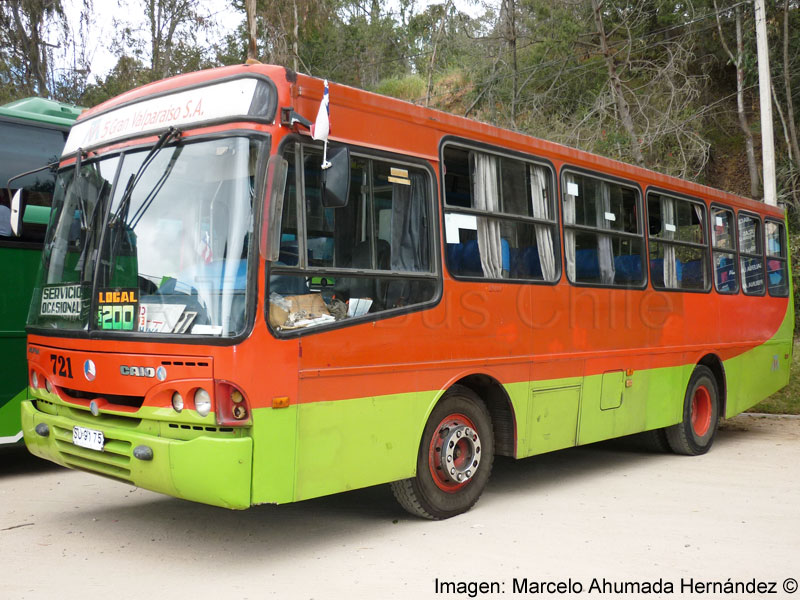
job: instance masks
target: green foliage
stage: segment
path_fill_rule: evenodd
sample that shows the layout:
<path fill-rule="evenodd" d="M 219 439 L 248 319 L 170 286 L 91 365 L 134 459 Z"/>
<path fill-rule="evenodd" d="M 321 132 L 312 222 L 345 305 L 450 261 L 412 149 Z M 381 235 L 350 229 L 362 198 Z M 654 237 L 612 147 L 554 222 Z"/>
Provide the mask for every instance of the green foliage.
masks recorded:
<path fill-rule="evenodd" d="M 401 77 L 393 77 L 380 81 L 374 90 L 378 93 L 413 102 L 421 98 L 425 95 L 426 87 L 426 82 L 422 77 L 416 74 L 412 74 Z"/>

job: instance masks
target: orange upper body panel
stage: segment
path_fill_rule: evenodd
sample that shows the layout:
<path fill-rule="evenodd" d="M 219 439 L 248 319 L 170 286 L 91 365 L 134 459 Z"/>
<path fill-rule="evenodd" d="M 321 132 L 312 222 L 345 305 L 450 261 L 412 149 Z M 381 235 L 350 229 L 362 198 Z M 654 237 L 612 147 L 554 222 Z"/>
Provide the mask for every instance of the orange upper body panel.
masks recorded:
<path fill-rule="evenodd" d="M 254 407 L 269 406 L 272 397 L 287 396 L 301 402 L 328 400 L 443 388 L 449 381 L 470 373 L 488 373 L 505 383 L 586 375 L 622 368 L 638 370 L 686 364 L 712 351 L 724 359 L 740 354 L 772 337 L 783 322 L 790 299 L 709 293 L 687 293 L 641 289 L 605 289 L 571 286 L 564 274 L 556 285 L 454 281 L 448 274 L 439 249 L 439 268 L 443 275 L 443 293 L 439 302 L 430 308 L 396 317 L 278 340 L 265 324 L 265 263 L 260 259 L 254 326 L 247 339 L 236 345 L 221 345 L 29 336 L 30 345 L 73 350 L 76 358 L 113 353 L 149 356 L 147 366 L 172 357 L 205 357 L 213 366 L 213 378 L 234 381 L 247 390 L 264 390 L 251 396 Z M 696 198 L 783 219 L 782 209 L 557 144 L 345 86 L 330 84 L 331 140 L 422 158 L 438 170 L 440 145 L 447 135 L 526 153 L 551 162 L 558 173 L 564 164 L 629 180 L 643 190 L 654 186 Z M 289 107 L 313 121 L 323 94 L 323 81 L 271 65 L 241 65 L 183 75 L 135 89 L 83 113 L 81 120 L 152 95 L 250 73 L 268 76 L 277 86 L 278 107 Z M 283 137 L 295 131 L 280 125 L 279 114 L 274 125 L 249 123 L 209 126 L 185 134 L 247 128 L 271 132 L 274 152 Z M 123 376 L 118 394 L 135 393 L 138 382 Z M 80 386 L 92 388 L 100 384 L 86 381 L 79 372 Z M 113 148 L 144 142 L 140 139 L 116 143 Z M 107 364 L 111 370 L 123 359 L 121 354 Z M 441 201 L 436 203 L 441 223 Z"/>

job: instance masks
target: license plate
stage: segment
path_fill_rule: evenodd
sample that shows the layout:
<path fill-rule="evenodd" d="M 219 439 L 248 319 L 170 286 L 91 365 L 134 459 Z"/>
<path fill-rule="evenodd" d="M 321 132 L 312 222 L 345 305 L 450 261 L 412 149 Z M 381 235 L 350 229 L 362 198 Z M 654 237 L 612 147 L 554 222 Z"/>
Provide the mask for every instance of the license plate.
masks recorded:
<path fill-rule="evenodd" d="M 104 434 L 100 431 L 78 426 L 74 426 L 73 431 L 73 444 L 85 448 L 99 451 L 103 451 L 104 447 Z"/>

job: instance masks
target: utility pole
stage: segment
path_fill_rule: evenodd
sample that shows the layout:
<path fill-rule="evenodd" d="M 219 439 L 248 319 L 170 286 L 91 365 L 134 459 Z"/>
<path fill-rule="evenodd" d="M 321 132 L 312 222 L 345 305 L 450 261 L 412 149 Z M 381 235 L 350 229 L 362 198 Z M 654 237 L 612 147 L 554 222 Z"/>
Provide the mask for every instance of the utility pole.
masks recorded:
<path fill-rule="evenodd" d="M 772 121 L 771 89 L 766 22 L 766 13 L 764 0 L 755 0 L 755 16 L 760 97 L 760 111 L 762 135 L 762 149 L 764 200 L 766 204 L 777 206 L 777 199 L 775 165 L 775 152 Z"/>

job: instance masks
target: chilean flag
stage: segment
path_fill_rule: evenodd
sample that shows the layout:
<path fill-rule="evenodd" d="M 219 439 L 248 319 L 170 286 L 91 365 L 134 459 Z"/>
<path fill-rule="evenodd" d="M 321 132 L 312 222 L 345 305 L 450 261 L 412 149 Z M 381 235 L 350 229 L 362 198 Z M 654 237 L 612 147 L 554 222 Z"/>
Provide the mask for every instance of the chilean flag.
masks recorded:
<path fill-rule="evenodd" d="M 329 92 L 328 81 L 327 78 L 324 82 L 324 94 L 317 114 L 316 121 L 311 128 L 311 135 L 314 140 L 321 140 L 327 142 L 328 136 L 330 132 L 329 109 Z"/>

